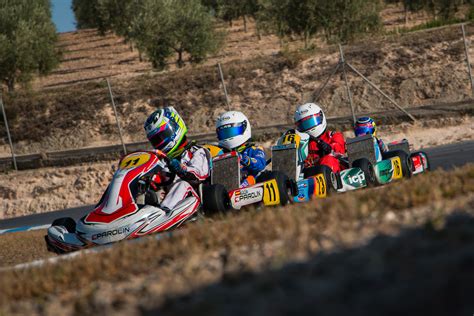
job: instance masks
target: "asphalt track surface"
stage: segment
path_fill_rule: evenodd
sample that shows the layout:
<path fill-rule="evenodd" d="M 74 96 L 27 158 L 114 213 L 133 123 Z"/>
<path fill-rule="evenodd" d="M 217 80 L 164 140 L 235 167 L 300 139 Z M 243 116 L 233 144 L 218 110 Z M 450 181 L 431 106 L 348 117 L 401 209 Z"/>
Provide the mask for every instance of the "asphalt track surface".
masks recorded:
<path fill-rule="evenodd" d="M 447 170 L 474 162 L 474 141 L 467 141 L 458 143 L 450 144 L 426 149 L 422 149 L 428 154 L 430 161 L 432 171 L 433 170 L 440 168 Z M 85 206 L 50 212 L 14 218 L 2 220 L 0 222 L 0 231 L 15 228 L 23 228 L 22 231 L 26 230 L 25 227 L 30 227 L 49 226 L 54 219 L 61 217 L 71 217 L 76 220 L 83 216 L 93 209 L 94 205 Z"/>

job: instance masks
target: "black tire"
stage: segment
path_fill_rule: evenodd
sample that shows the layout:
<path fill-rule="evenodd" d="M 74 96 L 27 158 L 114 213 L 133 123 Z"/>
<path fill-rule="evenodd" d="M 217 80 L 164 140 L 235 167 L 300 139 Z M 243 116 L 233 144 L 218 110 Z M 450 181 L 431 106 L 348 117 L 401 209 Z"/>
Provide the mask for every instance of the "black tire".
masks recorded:
<path fill-rule="evenodd" d="M 203 208 L 204 212 L 209 214 L 222 213 L 227 212 L 230 208 L 230 201 L 228 193 L 224 186 L 220 184 L 214 184 L 210 185 L 205 183 L 202 187 L 202 198 Z"/>
<path fill-rule="evenodd" d="M 306 178 L 317 175 L 318 174 L 323 174 L 325 178 L 327 186 L 327 193 L 336 192 L 339 187 L 336 174 L 332 171 L 332 169 L 327 166 L 323 165 L 317 165 L 319 166 L 315 166 L 304 169 L 304 178 Z"/>
<path fill-rule="evenodd" d="M 65 227 L 68 232 L 71 233 L 75 233 L 76 229 L 76 223 L 73 218 L 67 217 L 63 217 L 65 218 L 59 218 L 53 221 L 52 226 L 61 226 Z"/>
<path fill-rule="evenodd" d="M 426 152 L 422 151 L 417 151 L 412 153 L 411 152 L 410 157 L 414 155 L 422 154 L 426 157 L 427 161 L 427 169 L 425 170 L 430 171 L 431 169 L 430 160 L 428 154 Z"/>
<path fill-rule="evenodd" d="M 364 158 L 361 158 L 356 160 L 352 163 L 352 167 L 356 167 L 360 168 L 363 172 L 367 183 L 367 186 L 371 186 L 378 185 L 378 182 L 376 177 L 375 174 L 374 168 L 372 164 L 368 159 Z"/>
<path fill-rule="evenodd" d="M 400 150 L 392 150 L 394 151 L 389 151 L 385 153 L 382 154 L 383 159 L 387 159 L 395 157 L 399 157 L 401 161 L 403 177 L 408 178 L 412 177 L 413 167 L 413 163 L 412 163 L 410 155 L 405 152 L 406 151 Z"/>
<path fill-rule="evenodd" d="M 267 171 L 262 173 L 256 178 L 256 182 L 259 183 L 275 179 L 277 183 L 278 190 L 280 194 L 280 204 L 284 206 L 290 202 L 290 194 L 291 186 L 290 181 L 287 175 L 281 172 L 277 171 Z"/>

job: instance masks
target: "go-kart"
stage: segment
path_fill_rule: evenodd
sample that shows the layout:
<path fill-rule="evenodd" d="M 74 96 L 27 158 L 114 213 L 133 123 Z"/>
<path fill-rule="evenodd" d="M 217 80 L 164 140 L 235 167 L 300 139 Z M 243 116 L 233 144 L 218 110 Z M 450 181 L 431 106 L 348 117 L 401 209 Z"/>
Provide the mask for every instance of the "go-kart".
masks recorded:
<path fill-rule="evenodd" d="M 156 174 L 163 174 L 168 180 L 159 185 L 164 188 L 173 182 L 175 175 L 169 172 L 167 166 L 169 159 L 161 151 L 139 151 L 127 155 L 120 160 L 117 170 L 114 174 L 111 182 L 93 211 L 76 222 L 71 218 L 61 218 L 54 220 L 45 237 L 48 250 L 59 253 L 69 252 L 98 245 L 102 245 L 127 239 L 131 239 L 154 233 L 162 232 L 179 226 L 195 217 L 204 200 L 212 205 L 219 202 L 212 200 L 220 197 L 209 187 L 199 196 L 189 194 L 172 210 L 164 210 L 159 207 L 157 194 L 150 187 L 149 176 Z"/>
<path fill-rule="evenodd" d="M 361 137 L 349 138 L 346 143 L 349 168 L 340 172 L 340 177 L 342 186 L 337 190 L 342 192 L 356 189 L 370 185 L 380 185 L 389 183 L 396 179 L 407 178 L 419 173 L 429 170 L 429 162 L 427 154 L 421 151 L 411 153 L 408 141 L 406 139 L 388 144 L 389 151 L 385 152 L 380 151 L 376 138 L 371 135 L 359 136 Z"/>
<path fill-rule="evenodd" d="M 345 168 L 338 173 L 334 173 L 329 167 L 323 165 L 304 168 L 304 159 L 307 146 L 306 140 L 296 133 L 286 133 L 279 141 L 277 146 L 272 147 L 272 169 L 284 172 L 297 181 L 298 193 L 294 198 L 294 202 L 304 202 L 314 196 L 325 197 L 327 193 L 332 191 L 341 192 L 350 191 L 372 185 L 386 184 L 396 179 L 406 177 L 429 170 L 429 162 L 427 154 L 421 151 L 412 153 L 409 152 L 409 145 L 407 140 L 390 143 L 388 152 L 382 154 L 378 148 L 377 140 L 371 135 L 367 135 L 346 140 L 347 157 L 340 155 L 335 156 Z"/>
<path fill-rule="evenodd" d="M 307 139 L 302 139 L 301 135 L 294 133 L 286 133 L 279 140 L 277 145 L 272 147 L 272 170 L 275 172 L 280 172 L 287 175 L 290 179 L 295 181 L 296 185 L 293 195 L 293 202 L 304 202 L 309 200 L 314 197 L 321 198 L 326 197 L 327 193 L 332 188 L 328 188 L 328 183 L 333 185 L 332 189 L 336 189 L 336 182 L 334 173 L 328 174 L 329 182 L 325 176 L 326 169 L 317 167 L 308 170 L 304 170 L 304 157 L 306 157 L 307 145 Z"/>
<path fill-rule="evenodd" d="M 204 211 L 217 212 L 224 212 L 230 209 L 240 209 L 245 206 L 253 204 L 262 204 L 266 206 L 279 205 L 285 205 L 289 202 L 291 193 L 294 191 L 294 185 L 283 172 L 262 171 L 256 178 L 248 177 L 246 186 L 242 186 L 242 179 L 239 154 L 235 151 L 224 153 L 219 147 L 212 145 L 205 145 L 213 156 L 211 174 L 211 183 L 201 187 L 206 196 L 213 194 L 218 195 L 222 198 L 215 198 L 208 201 L 204 201 Z"/>

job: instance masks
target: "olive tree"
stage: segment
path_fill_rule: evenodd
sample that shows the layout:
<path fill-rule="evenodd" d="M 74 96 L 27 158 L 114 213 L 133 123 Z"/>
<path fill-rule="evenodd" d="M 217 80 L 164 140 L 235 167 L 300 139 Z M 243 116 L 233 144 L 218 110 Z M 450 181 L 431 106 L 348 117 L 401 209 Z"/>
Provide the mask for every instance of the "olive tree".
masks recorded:
<path fill-rule="evenodd" d="M 50 4 L 49 0 L 0 0 L 0 78 L 7 86 L 9 91 L 13 91 L 17 82 L 24 83 L 28 83 L 32 78 L 34 74 L 46 75 L 59 63 L 59 54 L 56 48 L 57 38 L 56 30 L 51 18 Z"/>
<path fill-rule="evenodd" d="M 216 52 L 222 43 L 222 34 L 217 31 L 214 26 L 214 18 L 206 7 L 203 6 L 199 0 L 144 0 L 132 23 L 132 30 L 133 38 L 139 49 L 145 52 L 155 68 L 161 69 L 165 67 L 167 59 L 175 54 L 178 56 L 177 63 L 179 67 L 183 67 L 185 54 L 188 54 L 190 62 L 201 62 L 208 54 Z"/>

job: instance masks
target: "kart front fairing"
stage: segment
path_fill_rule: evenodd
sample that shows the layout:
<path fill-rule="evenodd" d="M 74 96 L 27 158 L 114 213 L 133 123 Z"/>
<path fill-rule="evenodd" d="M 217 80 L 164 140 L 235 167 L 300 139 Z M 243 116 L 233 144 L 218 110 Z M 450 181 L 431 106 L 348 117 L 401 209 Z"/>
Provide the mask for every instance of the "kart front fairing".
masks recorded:
<path fill-rule="evenodd" d="M 191 202 L 183 201 L 177 210 L 173 211 L 173 217 L 168 216 L 166 212 L 157 207 L 146 204 L 137 197 L 141 194 L 139 187 L 139 180 L 151 174 L 166 170 L 166 164 L 155 152 L 137 152 L 128 155 L 120 161 L 118 169 L 114 174 L 111 182 L 99 202 L 95 207 L 93 211 L 78 221 L 74 231 L 69 231 L 63 226 L 51 226 L 48 230 L 47 243 L 63 251 L 69 251 L 96 245 L 101 245 L 125 239 L 133 238 L 154 232 L 165 230 L 180 223 L 187 218 L 190 212 L 195 210 Z"/>

